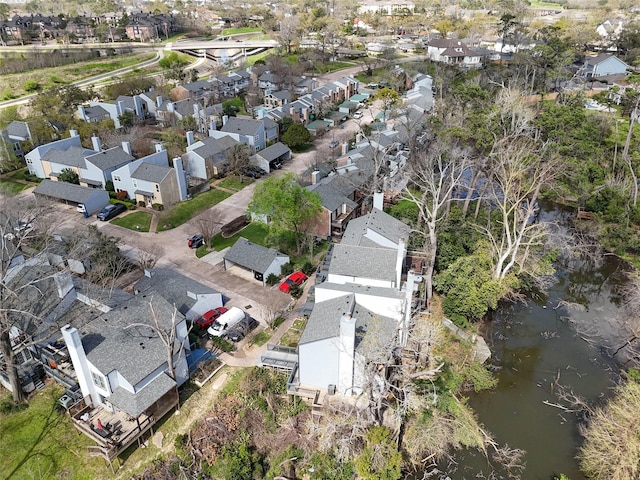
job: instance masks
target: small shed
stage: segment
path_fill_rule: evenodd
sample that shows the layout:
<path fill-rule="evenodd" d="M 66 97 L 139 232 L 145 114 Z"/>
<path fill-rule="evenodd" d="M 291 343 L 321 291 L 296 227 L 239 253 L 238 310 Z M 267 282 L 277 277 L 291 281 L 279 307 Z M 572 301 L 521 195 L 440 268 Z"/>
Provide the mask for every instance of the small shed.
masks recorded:
<path fill-rule="evenodd" d="M 313 136 L 320 136 L 324 134 L 328 129 L 331 125 L 331 123 L 323 120 L 315 120 L 308 124 L 306 127 Z"/>
<path fill-rule="evenodd" d="M 34 189 L 33 194 L 37 196 L 49 198 L 65 203 L 78 205 L 83 204 L 88 215 L 92 214 L 100 210 L 109 204 L 109 195 L 107 191 L 73 184 L 64 182 L 45 179 Z"/>
<path fill-rule="evenodd" d="M 338 108 L 340 113 L 349 114 L 358 109 L 359 106 L 357 102 L 348 101 L 344 101 L 344 102 L 340 104 Z"/>
<path fill-rule="evenodd" d="M 290 261 L 289 256 L 272 249 L 251 242 L 244 237 L 240 237 L 232 247 L 227 252 L 224 257 L 224 269 L 228 270 L 235 266 L 239 267 L 252 273 L 254 278 L 259 281 L 265 286 L 266 280 L 270 274 L 280 275 L 282 266 Z"/>

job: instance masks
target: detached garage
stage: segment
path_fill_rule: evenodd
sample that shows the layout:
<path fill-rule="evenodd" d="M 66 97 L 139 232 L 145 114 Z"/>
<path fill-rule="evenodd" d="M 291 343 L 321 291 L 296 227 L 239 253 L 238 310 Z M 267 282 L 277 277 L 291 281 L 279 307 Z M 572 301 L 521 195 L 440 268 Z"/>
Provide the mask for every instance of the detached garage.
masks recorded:
<path fill-rule="evenodd" d="M 109 204 L 109 196 L 108 191 L 86 187 L 65 182 L 55 181 L 49 179 L 45 179 L 34 189 L 33 194 L 36 196 L 54 199 L 61 202 L 77 205 L 83 204 L 87 213 L 92 214 L 100 210 Z"/>
<path fill-rule="evenodd" d="M 238 267 L 245 271 L 251 272 L 256 280 L 260 281 L 265 286 L 267 277 L 271 274 L 280 275 L 282 265 L 291 261 L 288 256 L 277 251 L 251 242 L 244 237 L 240 237 L 224 256 L 224 266 L 225 270 L 229 270 L 235 267 Z"/>
<path fill-rule="evenodd" d="M 281 164 L 283 162 L 291 159 L 291 152 L 290 148 L 281 142 L 278 142 L 256 153 L 254 157 L 254 161 L 252 163 L 269 173 L 272 169 L 277 168 L 274 164 L 278 162 Z"/>

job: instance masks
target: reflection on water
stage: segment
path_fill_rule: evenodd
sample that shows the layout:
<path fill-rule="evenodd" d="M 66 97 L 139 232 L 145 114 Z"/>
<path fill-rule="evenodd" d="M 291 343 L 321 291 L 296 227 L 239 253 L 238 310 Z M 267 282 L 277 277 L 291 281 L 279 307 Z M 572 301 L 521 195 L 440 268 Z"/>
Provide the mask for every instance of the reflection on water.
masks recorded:
<path fill-rule="evenodd" d="M 610 333 L 624 318 L 618 288 L 624 280 L 623 264 L 609 255 L 596 265 L 587 261 L 573 261 L 562 267 L 557 276 L 557 282 L 544 297 L 524 305 L 511 305 L 496 314 L 492 322 L 487 324 L 484 335 L 493 353 L 493 362 L 498 368 L 499 386 L 494 390 L 471 396 L 470 403 L 487 429 L 492 432 L 499 443 L 525 450 L 526 468 L 520 478 L 528 480 L 549 480 L 564 472 L 572 480 L 584 480 L 575 457 L 581 440 L 577 425 L 578 417 L 557 406 L 569 406 L 557 397 L 557 385 L 563 385 L 592 403 L 608 395 L 617 378 L 617 368 L 608 354 L 622 338 Z M 439 467 L 453 480 L 488 478 L 511 478 L 487 462 L 485 458 L 474 452 L 460 452 L 454 460 L 458 464 Z"/>

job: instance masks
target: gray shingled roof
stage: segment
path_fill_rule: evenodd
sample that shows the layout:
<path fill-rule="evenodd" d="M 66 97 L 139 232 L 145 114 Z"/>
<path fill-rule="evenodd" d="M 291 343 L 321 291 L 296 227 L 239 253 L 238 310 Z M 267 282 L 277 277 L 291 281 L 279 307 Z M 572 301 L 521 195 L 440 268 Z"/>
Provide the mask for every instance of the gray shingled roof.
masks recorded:
<path fill-rule="evenodd" d="M 161 328 L 169 328 L 175 311 L 177 322 L 184 321 L 184 317 L 159 295 L 150 296 L 143 294 L 134 297 L 127 302 L 100 316 L 81 329 L 81 338 L 88 360 L 102 373 L 106 375 L 117 370 L 131 385 L 135 386 L 159 368 L 166 364 L 167 352 L 163 343 L 154 329 L 140 326 L 129 327 L 137 322 L 153 325 L 152 311 L 150 301 L 153 306 L 153 312 L 157 318 Z"/>
<path fill-rule="evenodd" d="M 168 268 L 156 268 L 150 271 L 151 277 L 144 275 L 135 284 L 134 289 L 141 293 L 155 291 L 171 304 L 176 306 L 179 311 L 184 314 L 196 303 L 195 299 L 188 295 L 188 291 L 194 294 L 214 294 L 219 292 L 189 277 L 187 277 L 172 269 Z"/>
<path fill-rule="evenodd" d="M 396 268 L 397 254 L 396 249 L 364 247 L 360 245 L 353 245 L 337 244 L 334 248 L 330 266 L 329 267 L 329 274 L 380 280 L 392 282 L 396 280 Z"/>
<path fill-rule="evenodd" d="M 300 345 L 314 342 L 325 339 L 337 337 L 340 332 L 340 320 L 343 314 L 351 314 L 355 303 L 355 294 L 349 294 L 347 295 L 338 297 L 315 304 L 304 331 L 299 341 Z"/>
<path fill-rule="evenodd" d="M 270 162 L 279 158 L 286 154 L 290 153 L 290 148 L 281 142 L 278 142 L 258 152 L 259 156 Z"/>
<path fill-rule="evenodd" d="M 200 156 L 205 159 L 214 157 L 216 155 L 226 151 L 238 144 L 236 140 L 229 136 L 225 136 L 220 138 L 207 137 L 199 141 L 204 145 L 192 150 Z"/>
<path fill-rule="evenodd" d="M 86 168 L 85 157 L 96 153 L 95 151 L 86 149 L 82 147 L 73 146 L 65 150 L 53 148 L 49 150 L 43 155 L 42 160 L 67 166 L 81 168 Z"/>
<path fill-rule="evenodd" d="M 401 239 L 407 242 L 410 231 L 410 227 L 386 213 L 374 208 L 369 214 L 351 220 L 348 225 L 343 236 L 341 244 L 358 246 L 362 244 L 362 239 L 366 236 L 368 231 L 370 230 L 396 243 Z"/>
<path fill-rule="evenodd" d="M 230 117 L 220 130 L 222 132 L 239 134 L 241 135 L 254 136 L 259 129 L 262 124 L 260 121 L 248 118 L 234 117 Z"/>
<path fill-rule="evenodd" d="M 24 139 L 30 138 L 30 133 L 28 125 L 26 122 L 16 121 L 12 121 L 6 128 L 7 133 L 10 137 L 14 137 Z"/>
<path fill-rule="evenodd" d="M 62 200 L 78 203 L 83 203 L 94 194 L 100 191 L 93 188 L 77 185 L 65 182 L 54 181 L 49 179 L 45 179 L 34 189 L 33 193 L 37 195 L 42 195 Z"/>
<path fill-rule="evenodd" d="M 104 171 L 122 166 L 136 159 L 128 153 L 118 146 L 86 157 L 86 160 L 90 162 L 101 170 Z"/>
<path fill-rule="evenodd" d="M 131 174 L 131 178 L 157 183 L 160 183 L 174 170 L 167 166 L 156 165 L 150 163 L 142 162 L 135 171 Z"/>
<path fill-rule="evenodd" d="M 232 247 L 227 252 L 224 256 L 224 260 L 227 260 L 243 267 L 259 273 L 264 273 L 267 269 L 277 257 L 283 257 L 288 258 L 287 256 L 273 249 L 262 246 L 251 242 L 244 237 L 240 237 Z"/>
<path fill-rule="evenodd" d="M 110 115 L 103 107 L 99 105 L 89 106 L 84 107 L 84 112 L 85 116 L 89 119 L 96 118 L 102 118 Z"/>
<path fill-rule="evenodd" d="M 152 381 L 134 394 L 121 387 L 117 388 L 107 400 L 118 408 L 133 417 L 138 417 L 164 395 L 176 386 L 176 382 L 169 377 L 166 373 L 161 373 Z"/>
<path fill-rule="evenodd" d="M 398 328 L 398 323 L 394 319 L 376 314 L 355 301 L 355 295 L 349 294 L 321 302 L 315 304 L 307 322 L 305 329 L 298 344 L 302 345 L 326 339 L 340 337 L 340 324 L 342 315 L 347 314 L 356 319 L 356 337 L 355 346 L 356 350 L 368 359 L 374 361 L 382 360 L 390 354 L 388 347 L 392 342 Z"/>
<path fill-rule="evenodd" d="M 131 96 L 119 95 L 116 99 L 114 103 L 117 105 L 119 102 L 123 102 L 123 104 L 124 108 L 129 110 L 131 111 L 135 111 L 135 101 L 133 97 Z"/>
<path fill-rule="evenodd" d="M 323 206 L 328 210 L 333 212 L 339 209 L 344 204 L 352 208 L 356 208 L 358 204 L 347 197 L 348 196 L 343 195 L 341 191 L 327 184 L 314 184 L 306 188 L 316 193 L 321 197 Z"/>

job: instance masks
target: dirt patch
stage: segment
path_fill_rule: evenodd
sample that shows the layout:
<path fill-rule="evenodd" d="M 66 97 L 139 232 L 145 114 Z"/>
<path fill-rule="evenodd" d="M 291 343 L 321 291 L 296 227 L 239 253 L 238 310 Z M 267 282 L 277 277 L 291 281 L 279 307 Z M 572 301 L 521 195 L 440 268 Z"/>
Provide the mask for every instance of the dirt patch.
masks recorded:
<path fill-rule="evenodd" d="M 236 218 L 225 225 L 221 229 L 221 234 L 223 238 L 228 238 L 232 236 L 247 226 L 251 222 L 243 215 Z"/>

